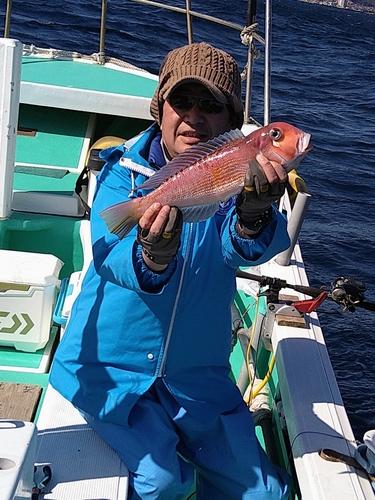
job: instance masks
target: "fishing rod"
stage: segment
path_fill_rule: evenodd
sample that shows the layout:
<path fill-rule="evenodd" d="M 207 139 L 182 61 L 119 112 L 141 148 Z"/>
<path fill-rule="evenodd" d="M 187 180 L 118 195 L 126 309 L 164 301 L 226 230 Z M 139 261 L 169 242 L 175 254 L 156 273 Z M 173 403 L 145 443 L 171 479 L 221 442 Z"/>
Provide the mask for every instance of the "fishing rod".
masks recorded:
<path fill-rule="evenodd" d="M 290 284 L 282 279 L 256 275 L 239 270 L 237 270 L 237 277 L 257 281 L 263 287 L 269 287 L 267 290 L 259 294 L 267 297 L 268 302 L 277 303 L 280 290 L 284 288 L 289 288 L 314 298 L 314 307 L 309 306 L 309 310 L 302 307 L 298 309 L 302 312 L 311 312 L 326 299 L 330 300 L 338 304 L 343 306 L 343 311 L 355 312 L 356 307 L 371 311 L 375 311 L 375 303 L 365 301 L 365 296 L 366 286 L 363 281 L 349 277 L 340 277 L 334 280 L 331 284 L 331 291 L 327 292 L 325 285 L 319 288 L 301 285 L 296 285 Z M 301 304 L 306 301 L 300 301 Z"/>

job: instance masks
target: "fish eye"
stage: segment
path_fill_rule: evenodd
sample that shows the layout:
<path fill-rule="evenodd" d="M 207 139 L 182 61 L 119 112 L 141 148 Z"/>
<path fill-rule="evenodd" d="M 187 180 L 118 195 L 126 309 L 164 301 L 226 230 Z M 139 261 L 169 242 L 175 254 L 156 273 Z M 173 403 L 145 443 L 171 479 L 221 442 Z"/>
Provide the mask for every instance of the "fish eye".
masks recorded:
<path fill-rule="evenodd" d="M 272 140 L 276 141 L 280 140 L 283 136 L 283 133 L 281 129 L 278 128 L 274 128 L 270 130 L 269 135 Z"/>

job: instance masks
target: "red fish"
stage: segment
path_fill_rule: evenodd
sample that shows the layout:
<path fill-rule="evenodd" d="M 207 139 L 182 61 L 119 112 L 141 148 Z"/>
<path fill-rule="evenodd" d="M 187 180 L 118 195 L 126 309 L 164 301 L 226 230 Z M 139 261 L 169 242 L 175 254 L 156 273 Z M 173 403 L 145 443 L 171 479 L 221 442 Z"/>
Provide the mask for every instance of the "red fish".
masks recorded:
<path fill-rule="evenodd" d="M 204 220 L 215 213 L 219 202 L 224 202 L 241 191 L 250 160 L 255 159 L 257 154 L 262 153 L 268 160 L 280 162 L 287 172 L 294 168 L 313 146 L 309 146 L 310 135 L 291 125 L 283 122 L 276 122 L 256 130 L 246 137 L 238 130 L 230 131 L 207 142 L 196 145 L 177 156 L 159 171 L 136 189 L 152 189 L 151 193 L 115 205 L 106 209 L 100 213 L 111 232 L 116 234 L 121 240 L 134 227 L 147 208 L 155 202 L 159 202 L 163 205 L 177 206 L 181 209 L 188 207 L 210 206 L 212 210 L 190 210 L 192 214 L 184 213 L 184 222 Z"/>

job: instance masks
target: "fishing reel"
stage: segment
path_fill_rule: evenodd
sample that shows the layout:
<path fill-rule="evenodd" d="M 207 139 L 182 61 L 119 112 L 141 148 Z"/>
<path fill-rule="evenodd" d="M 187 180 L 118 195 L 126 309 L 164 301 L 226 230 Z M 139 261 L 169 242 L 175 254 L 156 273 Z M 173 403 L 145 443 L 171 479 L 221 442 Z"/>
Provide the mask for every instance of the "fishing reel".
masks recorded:
<path fill-rule="evenodd" d="M 339 304 L 344 306 L 343 311 L 349 310 L 351 312 L 355 312 L 356 306 L 364 302 L 365 297 L 364 293 L 366 290 L 366 286 L 364 282 L 360 280 L 355 279 L 348 277 L 341 277 L 334 280 L 331 284 L 332 289 L 330 296 L 333 301 Z"/>
<path fill-rule="evenodd" d="M 350 277 L 340 277 L 334 280 L 331 284 L 331 292 L 328 293 L 325 286 L 318 288 L 307 286 L 290 284 L 281 279 L 255 275 L 250 273 L 238 270 L 237 277 L 255 280 L 263 287 L 269 287 L 258 295 L 267 296 L 267 303 L 277 304 L 279 301 L 279 292 L 284 288 L 289 288 L 295 290 L 313 298 L 311 299 L 293 302 L 293 306 L 301 313 L 309 313 L 317 309 L 323 301 L 327 299 L 343 306 L 343 312 L 348 311 L 355 312 L 356 308 L 360 308 L 375 312 L 375 303 L 365 301 L 365 296 L 366 286 L 364 282 Z"/>

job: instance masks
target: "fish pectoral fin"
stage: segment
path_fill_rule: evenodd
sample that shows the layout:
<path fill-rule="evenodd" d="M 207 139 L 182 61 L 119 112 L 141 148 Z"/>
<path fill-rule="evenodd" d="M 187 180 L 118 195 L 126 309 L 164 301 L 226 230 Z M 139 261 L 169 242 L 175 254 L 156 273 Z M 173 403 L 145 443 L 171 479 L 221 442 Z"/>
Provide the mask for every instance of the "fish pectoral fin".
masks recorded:
<path fill-rule="evenodd" d="M 217 211 L 219 207 L 219 203 L 215 203 L 213 204 L 202 205 L 191 207 L 186 207 L 181 209 L 183 214 L 183 221 L 191 223 L 206 220 L 214 215 Z"/>

